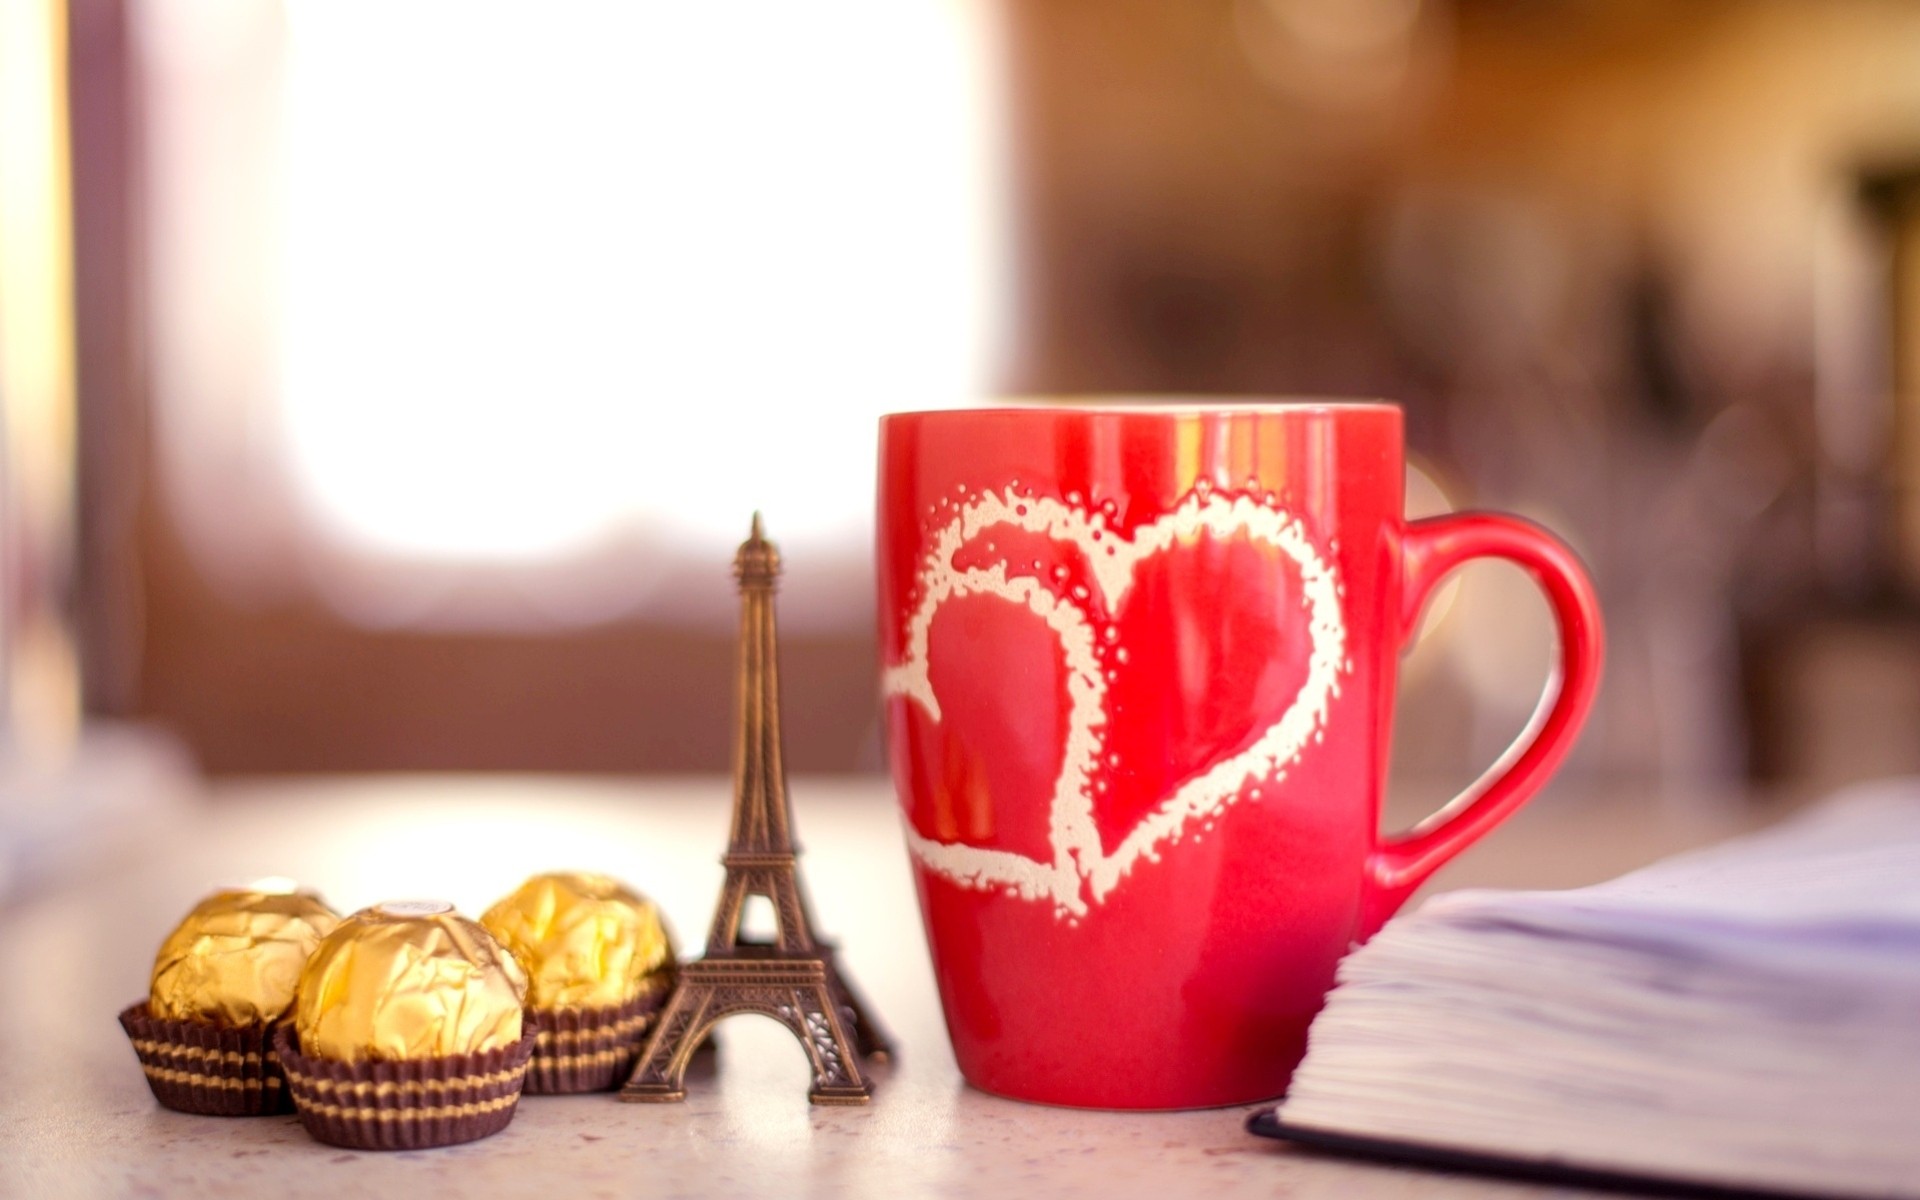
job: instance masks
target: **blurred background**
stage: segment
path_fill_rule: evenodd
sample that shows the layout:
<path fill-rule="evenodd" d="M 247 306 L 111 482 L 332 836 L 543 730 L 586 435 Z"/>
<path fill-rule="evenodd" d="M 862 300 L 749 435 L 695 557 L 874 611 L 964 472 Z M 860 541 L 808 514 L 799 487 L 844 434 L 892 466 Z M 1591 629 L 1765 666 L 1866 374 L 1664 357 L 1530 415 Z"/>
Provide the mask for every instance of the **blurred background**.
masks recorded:
<path fill-rule="evenodd" d="M 0 0 L 0 718 L 16 777 L 86 774 L 107 795 L 152 775 L 429 770 L 724 771 L 736 612 L 727 563 L 757 506 L 790 563 L 781 605 L 789 767 L 813 772 L 879 770 L 869 555 L 874 415 L 1009 394 L 1234 393 L 1385 396 L 1406 406 L 1416 512 L 1480 505 L 1523 512 L 1565 534 L 1591 563 L 1611 626 L 1608 681 L 1571 773 L 1684 799 L 1920 769 L 1920 6 L 1900 0 L 851 0 L 745 4 L 315 0 Z M 1552 639 L 1544 608 L 1517 570 L 1469 569 L 1409 662 L 1395 764 L 1403 778 L 1464 783 L 1520 730 L 1539 693 Z"/>

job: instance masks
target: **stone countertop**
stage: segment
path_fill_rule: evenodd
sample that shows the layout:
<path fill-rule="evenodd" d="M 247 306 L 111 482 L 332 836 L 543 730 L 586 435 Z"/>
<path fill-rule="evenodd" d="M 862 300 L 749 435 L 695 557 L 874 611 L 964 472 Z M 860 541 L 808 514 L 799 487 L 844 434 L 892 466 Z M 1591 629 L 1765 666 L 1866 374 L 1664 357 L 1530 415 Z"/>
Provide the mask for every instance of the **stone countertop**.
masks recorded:
<path fill-rule="evenodd" d="M 876 1070 L 876 1101 L 868 1108 L 815 1108 L 806 1101 L 809 1074 L 801 1048 L 771 1020 L 745 1016 L 719 1026 L 720 1054 L 696 1063 L 684 1105 L 631 1105 L 603 1096 L 527 1097 L 504 1133 L 469 1145 L 406 1153 L 350 1152 L 311 1141 L 292 1116 L 225 1120 L 176 1113 L 156 1106 L 114 1016 L 145 993 L 151 956 L 169 927 L 213 885 L 283 874 L 318 888 L 342 912 L 393 897 L 441 897 L 474 914 L 535 870 L 593 868 L 627 879 L 659 901 L 687 954 L 701 946 L 719 886 L 731 797 L 727 780 L 413 776 L 224 783 L 166 831 L 0 911 L 0 1196 L 477 1196 L 577 1200 L 605 1196 L 1059 1196 L 1524 1197 L 1570 1191 L 1324 1157 L 1246 1134 L 1247 1108 L 1151 1115 L 1054 1109 L 995 1099 L 963 1084 L 946 1041 L 894 810 L 884 783 L 871 779 L 799 778 L 791 787 L 806 879 L 822 932 L 841 943 L 841 961 L 894 1037 L 899 1057 Z M 1753 823 L 1743 811 L 1686 815 L 1607 797 L 1548 796 L 1443 874 L 1436 884 L 1568 885 L 1592 881 Z"/>

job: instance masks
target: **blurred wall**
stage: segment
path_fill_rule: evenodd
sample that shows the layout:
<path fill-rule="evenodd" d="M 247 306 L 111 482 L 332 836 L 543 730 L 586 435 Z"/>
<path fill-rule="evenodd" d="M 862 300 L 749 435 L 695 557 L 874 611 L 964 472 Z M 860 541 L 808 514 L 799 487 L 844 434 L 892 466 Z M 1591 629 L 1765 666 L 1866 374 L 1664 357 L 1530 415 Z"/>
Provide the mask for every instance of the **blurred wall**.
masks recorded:
<path fill-rule="evenodd" d="M 1824 741 L 1810 716 L 1868 703 L 1882 720 L 1873 744 L 1888 766 L 1920 739 L 1920 697 L 1899 684 L 1910 652 L 1902 502 L 1916 473 L 1892 451 L 1909 420 L 1888 364 L 1900 331 L 1887 290 L 1888 221 L 1861 190 L 1920 161 L 1920 7 L 1891 0 L 1548 1 L 1034 0 L 1002 5 L 1020 283 L 1002 391 L 1338 393 L 1400 399 L 1420 466 L 1450 503 L 1516 509 L 1561 530 L 1594 565 L 1612 629 L 1608 686 L 1573 769 L 1686 785 L 1865 761 Z M 136 618 L 103 626 L 140 630 L 126 707 L 177 724 L 216 770 L 454 766 L 715 769 L 724 759 L 729 638 L 620 621 L 570 633 L 487 636 L 359 628 L 314 599 L 239 606 L 198 575 L 162 499 L 143 491 Z M 1510 571 L 1470 570 L 1446 621 L 1409 664 L 1398 769 L 1462 779 L 1518 731 L 1540 687 L 1549 634 L 1539 605 Z M 853 635 L 787 637 L 791 764 L 800 769 L 876 764 L 870 644 Z M 1856 690 L 1860 655 L 1894 667 L 1885 687 Z M 116 5 L 81 0 L 75 19 Z"/>
<path fill-rule="evenodd" d="M 1020 390 L 1157 389 L 1386 395 L 1407 404 L 1412 445 L 1457 503 L 1521 510 L 1563 531 L 1593 563 L 1611 629 L 1608 686 L 1575 768 L 1693 784 L 1812 769 L 1813 758 L 1897 770 L 1920 737 L 1920 695 L 1897 686 L 1850 689 L 1858 657 L 1806 650 L 1804 630 L 1865 607 L 1899 612 L 1899 466 L 1888 454 L 1903 414 L 1887 372 L 1884 235 L 1862 200 L 1862 185 L 1887 163 L 1920 161 L 1920 9 L 1900 3 L 1295 3 L 1285 0 L 1202 3 L 1054 3 L 1014 6 L 1029 286 Z M 1403 707 L 1400 770 L 1456 777 L 1491 756 L 1522 724 L 1540 678 L 1546 632 L 1524 588 L 1477 567 L 1466 580 L 1450 634 L 1421 650 Z M 1863 706 L 1908 734 L 1838 753 L 1795 744 Z M 1867 660 L 1915 665 L 1899 635 L 1868 643 Z"/>

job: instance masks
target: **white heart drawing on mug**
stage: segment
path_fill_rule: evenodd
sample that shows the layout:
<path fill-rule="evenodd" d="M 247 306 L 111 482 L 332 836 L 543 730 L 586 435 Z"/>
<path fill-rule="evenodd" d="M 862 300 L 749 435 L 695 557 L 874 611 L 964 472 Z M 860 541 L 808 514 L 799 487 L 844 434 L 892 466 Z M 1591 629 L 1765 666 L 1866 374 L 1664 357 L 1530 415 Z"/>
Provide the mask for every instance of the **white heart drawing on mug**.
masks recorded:
<path fill-rule="evenodd" d="M 1024 900 L 1052 899 L 1057 915 L 1082 916 L 1089 910 L 1081 884 L 1098 905 L 1142 858 L 1158 862 L 1160 842 L 1178 838 L 1194 819 L 1223 812 L 1251 782 L 1283 775 L 1322 728 L 1346 663 L 1346 633 L 1337 574 L 1314 547 L 1297 517 L 1243 495 L 1229 498 L 1201 486 L 1173 509 L 1125 538 L 1107 528 L 1105 514 L 1052 498 L 985 493 L 970 501 L 938 532 L 919 576 L 920 600 L 907 622 L 906 657 L 884 672 L 883 694 L 906 698 L 938 723 L 942 712 L 929 675 L 928 642 L 934 616 L 949 599 L 987 595 L 1028 608 L 1055 632 L 1068 669 L 1069 719 L 1061 770 L 1054 783 L 1048 826 L 1051 863 L 1014 852 L 928 838 L 907 823 L 910 852 L 928 869 L 966 887 L 1007 888 Z M 1075 545 L 1083 552 L 1110 614 L 1118 614 L 1139 563 L 1203 532 L 1218 537 L 1241 535 L 1272 545 L 1290 558 L 1300 571 L 1310 646 L 1307 677 L 1285 711 L 1240 752 L 1217 761 L 1177 787 L 1132 828 L 1112 853 L 1105 853 L 1094 819 L 1094 776 L 1099 764 L 1107 688 L 1097 655 L 1093 622 L 1076 602 L 1056 595 L 1035 578 L 1009 575 L 1005 564 L 958 569 L 954 556 L 983 532 L 1006 525 Z"/>

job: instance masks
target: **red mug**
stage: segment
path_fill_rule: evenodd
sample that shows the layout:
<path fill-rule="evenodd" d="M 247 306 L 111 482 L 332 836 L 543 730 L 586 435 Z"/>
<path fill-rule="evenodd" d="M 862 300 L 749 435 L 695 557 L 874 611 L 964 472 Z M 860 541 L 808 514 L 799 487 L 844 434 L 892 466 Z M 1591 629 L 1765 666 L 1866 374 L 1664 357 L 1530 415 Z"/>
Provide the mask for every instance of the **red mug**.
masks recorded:
<path fill-rule="evenodd" d="M 1600 677 L 1602 630 L 1593 588 L 1574 554 L 1551 534 L 1513 517 L 1472 513 L 1406 521 L 1401 410 L 1388 403 L 1244 403 L 933 411 L 881 419 L 878 519 L 879 620 L 890 759 L 945 1016 L 961 1072 L 978 1088 L 1007 1097 L 1073 1106 L 1156 1110 L 1251 1103 L 1283 1093 L 1342 954 L 1372 934 L 1428 875 L 1531 798 L 1563 758 L 1588 712 Z M 1536 721 L 1478 783 L 1427 821 L 1400 836 L 1379 834 L 1398 659 L 1434 586 L 1457 565 L 1485 555 L 1520 564 L 1544 590 L 1560 631 L 1559 661 Z"/>

